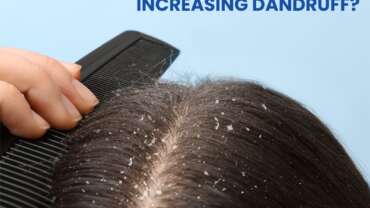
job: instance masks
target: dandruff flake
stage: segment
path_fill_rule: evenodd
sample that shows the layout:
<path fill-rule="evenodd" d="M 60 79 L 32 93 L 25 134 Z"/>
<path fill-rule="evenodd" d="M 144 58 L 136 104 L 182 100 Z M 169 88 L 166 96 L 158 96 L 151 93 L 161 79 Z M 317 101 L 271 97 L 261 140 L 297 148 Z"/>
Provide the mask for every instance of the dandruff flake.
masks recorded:
<path fill-rule="evenodd" d="M 267 108 L 266 104 L 262 103 L 264 104 L 261 104 L 262 108 L 266 111 L 269 109 Z"/>
<path fill-rule="evenodd" d="M 233 126 L 231 124 L 226 126 L 227 130 L 228 131 L 232 131 L 233 130 Z"/>
<path fill-rule="evenodd" d="M 216 131 L 217 129 L 218 131 L 219 125 L 220 127 L 219 121 L 217 117 L 214 117 L 214 119 L 216 122 L 216 126 L 214 127 Z"/>
<path fill-rule="evenodd" d="M 133 164 L 133 158 L 131 157 L 130 156 L 128 165 L 130 168 Z"/>

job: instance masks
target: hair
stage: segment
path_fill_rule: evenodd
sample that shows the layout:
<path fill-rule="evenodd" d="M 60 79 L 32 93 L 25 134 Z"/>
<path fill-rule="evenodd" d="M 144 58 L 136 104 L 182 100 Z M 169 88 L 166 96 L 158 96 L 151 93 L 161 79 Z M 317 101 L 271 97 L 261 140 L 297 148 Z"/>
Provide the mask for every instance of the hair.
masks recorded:
<path fill-rule="evenodd" d="M 370 207 L 370 194 L 369 187 L 344 149 L 325 125 L 315 116 L 295 101 L 279 93 L 254 83 L 235 81 L 205 81 L 193 86 L 181 85 L 173 83 L 159 83 L 150 86 L 123 89 L 115 92 L 116 96 L 104 104 L 95 112 L 87 118 L 72 135 L 70 152 L 57 164 L 53 190 L 56 197 L 55 206 L 59 208 L 91 207 L 96 208 L 107 207 L 150 208 L 179 208 L 198 207 L 223 208 L 228 207 L 243 208 L 247 207 L 260 208 L 319 208 Z"/>

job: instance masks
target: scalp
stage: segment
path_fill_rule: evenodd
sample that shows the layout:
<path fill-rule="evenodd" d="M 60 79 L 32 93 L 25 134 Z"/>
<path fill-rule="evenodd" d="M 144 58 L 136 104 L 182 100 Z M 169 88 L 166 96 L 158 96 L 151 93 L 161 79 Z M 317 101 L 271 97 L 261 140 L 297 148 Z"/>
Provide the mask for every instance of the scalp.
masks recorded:
<path fill-rule="evenodd" d="M 253 83 L 241 81 L 206 81 L 194 86 L 188 86 L 166 83 L 141 88 L 120 90 L 115 92 L 117 96 L 104 105 L 83 122 L 80 128 L 75 132 L 70 152 L 58 165 L 54 190 L 57 198 L 56 207 L 129 207 L 135 208 L 164 207 L 315 207 L 366 207 L 370 201 L 368 186 L 342 147 L 327 128 L 315 116 L 293 100 L 281 94 Z"/>

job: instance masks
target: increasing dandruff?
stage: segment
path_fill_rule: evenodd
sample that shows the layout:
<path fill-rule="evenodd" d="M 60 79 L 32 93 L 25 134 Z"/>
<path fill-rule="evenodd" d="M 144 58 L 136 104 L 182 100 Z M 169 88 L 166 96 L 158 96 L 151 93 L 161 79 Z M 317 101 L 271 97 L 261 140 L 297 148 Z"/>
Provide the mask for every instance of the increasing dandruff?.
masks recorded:
<path fill-rule="evenodd" d="M 344 11 L 352 8 L 352 12 L 357 9 L 353 6 L 351 0 L 137 0 L 137 11 L 158 11 L 185 12 L 192 11 L 196 12 L 233 11 L 245 11 L 249 10 L 254 12 L 267 11 L 274 11 L 278 12 L 285 11 L 310 11 L 312 12 L 319 11 L 323 12 L 328 11 Z"/>

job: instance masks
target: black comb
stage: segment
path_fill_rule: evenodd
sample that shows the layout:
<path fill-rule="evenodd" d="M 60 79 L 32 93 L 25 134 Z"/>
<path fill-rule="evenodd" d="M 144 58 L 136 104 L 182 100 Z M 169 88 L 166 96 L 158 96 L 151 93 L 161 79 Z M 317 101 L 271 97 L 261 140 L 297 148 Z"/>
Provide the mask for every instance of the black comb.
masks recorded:
<path fill-rule="evenodd" d="M 35 141 L 28 141 L 10 134 L 6 128 L 0 127 L 0 208 L 43 208 L 52 207 L 55 198 L 51 193 L 52 178 L 54 171 L 54 165 L 62 156 L 68 152 L 68 132 L 64 132 L 53 129 L 49 130 L 42 139 Z M 121 34 L 95 50 L 77 62 L 78 64 L 82 65 L 81 78 L 82 82 L 98 97 L 101 103 L 113 96 L 113 90 L 130 86 L 138 86 L 153 83 L 159 79 L 160 77 L 177 57 L 179 53 L 177 49 L 164 42 L 138 32 L 129 31 Z"/>

